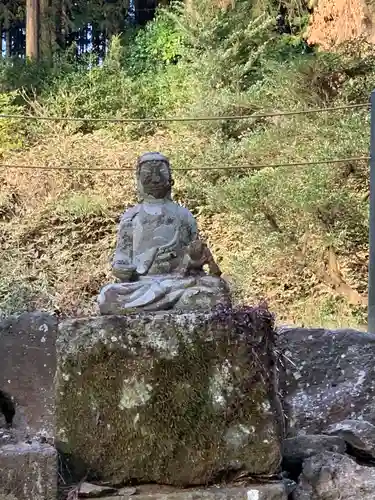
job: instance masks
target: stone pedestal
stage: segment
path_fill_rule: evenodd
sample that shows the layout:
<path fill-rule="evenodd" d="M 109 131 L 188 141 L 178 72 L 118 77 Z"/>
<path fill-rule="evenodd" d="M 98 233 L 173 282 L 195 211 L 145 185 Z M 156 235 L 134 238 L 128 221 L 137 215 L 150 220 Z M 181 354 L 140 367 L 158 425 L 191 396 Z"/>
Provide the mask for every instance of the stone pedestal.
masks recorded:
<path fill-rule="evenodd" d="M 247 317 L 251 327 L 246 334 L 239 334 L 232 322 L 215 319 L 212 315 L 196 314 L 146 314 L 134 316 L 108 316 L 68 320 L 60 324 L 57 345 L 56 408 L 58 445 L 75 461 L 83 463 L 92 473 L 116 484 L 125 483 L 132 479 L 142 483 L 152 482 L 182 486 L 207 484 L 223 477 L 224 472 L 242 469 L 253 475 L 273 474 L 278 471 L 280 462 L 281 420 L 275 386 L 272 323 L 269 318 L 262 319 L 255 308 Z"/>

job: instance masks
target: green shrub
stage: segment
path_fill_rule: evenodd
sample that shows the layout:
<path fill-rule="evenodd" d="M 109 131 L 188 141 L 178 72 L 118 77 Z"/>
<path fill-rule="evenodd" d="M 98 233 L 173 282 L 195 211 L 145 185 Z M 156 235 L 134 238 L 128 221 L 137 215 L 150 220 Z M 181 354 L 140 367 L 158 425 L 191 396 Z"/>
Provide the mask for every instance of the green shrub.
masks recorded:
<path fill-rule="evenodd" d="M 134 38 L 129 41 L 131 45 L 128 49 L 128 54 L 125 63 L 128 69 L 136 75 L 144 72 L 157 71 L 168 65 L 177 63 L 181 56 L 183 49 L 183 42 L 182 35 L 178 29 L 173 18 L 167 14 L 165 10 L 161 9 L 158 12 L 154 20 L 148 23 L 145 28 L 138 31 Z"/>
<path fill-rule="evenodd" d="M 18 58 L 0 58 L 0 92 L 4 92 L 23 89 L 29 94 L 39 94 L 44 90 L 48 89 L 53 85 L 55 81 L 63 77 L 68 73 L 73 73 L 78 70 L 82 63 L 85 68 L 85 61 L 78 61 L 74 58 L 75 48 L 73 45 L 65 52 L 55 54 L 52 61 L 41 61 L 37 62 Z"/>
<path fill-rule="evenodd" d="M 25 123 L 18 119 L 10 118 L 0 119 L 0 153 L 9 150 L 21 148 L 25 143 Z M 18 96 L 18 92 L 10 92 L 6 93 L 0 93 L 0 113 L 3 114 L 15 115 L 23 113 L 23 108 L 15 103 Z"/>

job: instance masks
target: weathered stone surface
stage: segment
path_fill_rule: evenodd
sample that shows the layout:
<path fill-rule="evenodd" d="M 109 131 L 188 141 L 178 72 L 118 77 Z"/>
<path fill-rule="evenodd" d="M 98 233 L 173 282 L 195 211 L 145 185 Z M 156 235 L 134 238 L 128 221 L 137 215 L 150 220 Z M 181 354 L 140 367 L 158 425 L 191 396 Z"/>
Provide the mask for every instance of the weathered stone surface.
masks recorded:
<path fill-rule="evenodd" d="M 351 330 L 342 330 L 334 331 L 321 329 L 283 328 L 279 331 L 278 344 L 288 357 L 284 360 L 286 371 L 284 385 L 285 399 L 285 409 L 288 415 L 288 432 L 290 436 L 300 433 L 322 433 L 328 425 L 347 419 L 364 419 L 375 425 L 375 335 Z"/>
<path fill-rule="evenodd" d="M 17 429 L 21 434 L 27 432 L 33 435 L 40 433 L 50 436 L 54 435 L 54 390 L 53 383 L 56 367 L 56 350 L 55 345 L 57 334 L 57 319 L 49 314 L 39 312 L 35 313 L 26 313 L 16 316 L 12 316 L 0 321 L 0 388 L 6 391 L 14 398 L 16 406 L 16 413 L 14 422 Z"/>
<path fill-rule="evenodd" d="M 347 456 L 328 452 L 313 456 L 305 461 L 299 485 L 292 495 L 293 500 L 373 500 L 375 497 L 375 468 L 358 465 L 356 462 Z"/>
<path fill-rule="evenodd" d="M 117 491 L 116 496 L 130 497 L 136 494 L 137 492 L 137 488 L 135 487 L 124 487 Z"/>
<path fill-rule="evenodd" d="M 112 494 L 116 492 L 116 489 L 109 486 L 102 486 L 85 482 L 80 485 L 78 495 L 83 498 L 93 498 L 102 497 L 107 494 Z"/>
<path fill-rule="evenodd" d="M 22 443 L 5 445 L 0 447 L 0 499 L 2 494 L 14 496 L 16 500 L 56 500 L 57 496 L 57 456 L 56 451 L 52 446 L 35 443 L 29 444 Z"/>
<path fill-rule="evenodd" d="M 347 420 L 334 424 L 328 427 L 325 432 L 331 436 L 337 436 L 346 442 L 357 455 L 361 455 L 367 458 L 375 459 L 375 426 L 366 421 L 354 420 Z"/>
<path fill-rule="evenodd" d="M 139 204 L 128 209 L 122 216 L 118 231 L 116 248 L 112 266 L 113 275 L 121 282 L 107 285 L 102 289 L 98 298 L 100 314 L 111 315 L 126 314 L 139 310 L 150 311 L 173 310 L 184 311 L 201 310 L 206 311 L 219 304 L 231 305 L 229 288 L 226 282 L 220 278 L 221 272 L 205 242 L 199 239 L 196 221 L 188 209 L 171 200 L 171 190 L 173 183 L 169 160 L 159 153 L 147 153 L 138 159 L 136 171 Z M 210 277 L 202 268 L 208 266 Z"/>
<path fill-rule="evenodd" d="M 283 474 L 284 476 L 282 480 L 284 485 L 287 497 L 289 499 L 291 494 L 295 489 L 297 485 L 296 481 L 294 480 L 290 477 L 284 477 L 289 474 L 284 471 Z"/>
<path fill-rule="evenodd" d="M 283 441 L 283 463 L 282 461 L 283 470 L 292 474 L 293 478 L 297 479 L 302 470 L 304 460 L 310 457 L 325 451 L 340 453 L 345 453 L 346 449 L 345 441 L 339 437 L 322 435 L 302 435 L 292 438 L 288 438 Z"/>
<path fill-rule="evenodd" d="M 91 471 L 100 471 L 101 477 L 114 483 L 135 479 L 141 482 L 156 482 L 161 484 L 192 485 L 208 484 L 223 470 L 244 468 L 253 475 L 272 473 L 278 470 L 281 458 L 280 447 L 281 432 L 274 379 L 272 352 L 272 327 L 268 319 L 263 319 L 263 331 L 252 330 L 249 337 L 238 334 L 231 324 L 216 321 L 209 315 L 159 313 L 130 317 L 112 316 L 70 320 L 60 324 L 60 336 L 58 340 L 57 399 L 57 435 L 62 449 L 83 461 Z"/>
<path fill-rule="evenodd" d="M 136 496 L 117 496 L 107 497 L 102 500 L 136 500 L 225 500 L 287 500 L 286 492 L 282 483 L 272 483 L 274 484 L 251 485 L 247 487 L 215 487 L 203 489 L 192 489 L 173 492 L 147 492 L 146 487 L 143 491 L 137 492 Z"/>
<path fill-rule="evenodd" d="M 7 444 L 14 444 L 19 441 L 18 440 L 16 433 L 14 429 L 2 428 L 0 428 L 0 446 Z"/>

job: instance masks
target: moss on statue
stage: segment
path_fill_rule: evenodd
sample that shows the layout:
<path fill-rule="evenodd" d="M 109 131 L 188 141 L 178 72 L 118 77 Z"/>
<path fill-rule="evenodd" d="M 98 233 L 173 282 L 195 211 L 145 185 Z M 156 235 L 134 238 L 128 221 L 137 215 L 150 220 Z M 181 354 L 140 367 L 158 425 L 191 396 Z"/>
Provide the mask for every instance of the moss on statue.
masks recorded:
<path fill-rule="evenodd" d="M 175 314 L 159 314 L 128 317 L 111 316 L 67 321 L 61 325 L 58 347 L 57 398 L 57 426 L 58 436 L 66 451 L 85 462 L 89 470 L 103 478 L 122 483 L 132 480 L 180 485 L 207 484 L 225 470 L 245 467 L 252 475 L 276 473 L 280 462 L 280 431 L 277 410 L 273 407 L 271 393 L 276 393 L 270 373 L 272 363 L 267 352 L 269 348 L 262 335 L 251 344 L 241 336 L 231 322 L 223 321 L 221 315 Z M 269 324 L 266 329 L 269 335 L 273 331 Z"/>

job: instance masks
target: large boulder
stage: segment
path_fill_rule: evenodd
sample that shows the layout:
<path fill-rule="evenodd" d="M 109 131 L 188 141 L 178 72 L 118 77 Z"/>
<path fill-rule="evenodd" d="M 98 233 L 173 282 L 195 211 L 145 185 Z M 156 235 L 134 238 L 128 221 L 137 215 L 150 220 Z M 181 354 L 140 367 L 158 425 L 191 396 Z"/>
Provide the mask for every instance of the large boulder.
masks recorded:
<path fill-rule="evenodd" d="M 114 484 L 125 483 L 130 480 L 179 485 L 197 485 L 209 483 L 229 470 L 243 469 L 253 475 L 273 474 L 278 471 L 281 458 L 280 446 L 282 431 L 280 406 L 276 394 L 273 323 L 269 313 L 255 308 L 242 315 L 167 314 L 161 313 L 123 317 L 111 316 L 69 320 L 62 323 L 57 344 L 58 364 L 56 381 L 57 433 L 60 449 L 78 463 L 84 464 L 89 470 Z"/>
<path fill-rule="evenodd" d="M 322 433 L 328 425 L 349 419 L 364 419 L 375 425 L 375 335 L 351 330 L 342 330 L 334 331 L 321 329 L 283 328 L 278 331 L 278 346 L 284 354 L 284 363 L 285 371 L 280 371 L 284 375 L 283 388 L 285 410 L 288 416 L 288 435 Z"/>
<path fill-rule="evenodd" d="M 358 465 L 354 460 L 347 456 L 328 452 L 313 456 L 305 461 L 299 484 L 292 494 L 293 500 L 373 500 L 375 497 L 375 468 Z"/>

